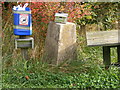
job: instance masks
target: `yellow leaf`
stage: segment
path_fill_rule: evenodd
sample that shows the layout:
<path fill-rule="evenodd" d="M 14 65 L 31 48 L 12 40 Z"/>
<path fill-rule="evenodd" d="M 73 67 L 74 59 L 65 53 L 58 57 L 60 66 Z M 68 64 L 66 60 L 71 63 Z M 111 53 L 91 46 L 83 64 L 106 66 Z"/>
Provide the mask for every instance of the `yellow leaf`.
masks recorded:
<path fill-rule="evenodd" d="M 86 16 L 86 19 L 92 19 L 92 16 Z"/>

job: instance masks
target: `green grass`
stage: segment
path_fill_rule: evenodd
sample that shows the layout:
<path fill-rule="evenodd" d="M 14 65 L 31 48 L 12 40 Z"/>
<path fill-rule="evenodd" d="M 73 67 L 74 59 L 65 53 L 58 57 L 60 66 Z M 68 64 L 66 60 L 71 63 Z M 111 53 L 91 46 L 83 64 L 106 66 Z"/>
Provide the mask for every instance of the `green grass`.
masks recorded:
<path fill-rule="evenodd" d="M 102 63 L 102 48 L 100 47 L 86 47 L 84 44 L 80 46 L 78 50 L 78 55 L 77 60 L 74 60 L 67 62 L 60 66 L 52 66 L 46 63 L 41 62 L 41 59 L 39 60 L 32 59 L 28 61 L 22 60 L 21 58 L 17 59 L 12 59 L 12 57 L 10 56 L 3 59 L 3 77 L 3 88 L 83 88 L 92 89 L 92 90 L 96 88 L 120 88 L 120 72 L 118 68 L 111 66 L 109 70 L 105 70 L 104 67 L 104 65 Z M 116 53 L 116 49 L 113 48 L 111 54 L 115 58 L 111 58 L 115 61 L 117 57 L 116 56 L 115 51 Z M 29 79 L 24 78 L 28 75 Z M 12 62 L 10 65 L 6 62 Z"/>
<path fill-rule="evenodd" d="M 38 59 L 31 59 L 28 61 L 22 60 L 22 58 L 13 58 L 13 55 L 10 54 L 3 57 L 3 72 L 2 76 L 3 80 L 3 88 L 85 88 L 94 90 L 96 88 L 120 88 L 120 72 L 119 68 L 113 66 L 108 69 L 110 70 L 105 70 L 102 61 L 103 61 L 102 54 L 102 48 L 100 47 L 87 47 L 85 42 L 85 38 L 81 36 L 82 37 L 78 37 L 78 43 L 77 58 L 78 59 L 67 62 L 66 62 L 59 66 L 54 66 L 40 61 L 43 61 L 42 58 Z M 116 48 L 112 48 L 111 51 L 111 56 L 112 62 L 116 62 L 117 59 Z M 24 78 L 28 75 L 29 79 Z"/>
<path fill-rule="evenodd" d="M 58 67 L 51 68 L 47 65 L 42 65 L 44 64 L 38 63 L 39 62 L 32 64 L 34 63 L 29 63 L 29 64 L 24 61 L 24 62 L 18 61 L 19 65 L 14 66 L 8 69 L 5 69 L 3 73 L 3 88 L 120 88 L 119 84 L 119 73 L 118 68 L 112 66 L 110 70 L 106 70 L 98 65 L 91 65 L 91 67 L 83 68 L 81 68 L 86 66 L 77 66 L 79 69 L 85 70 L 87 71 L 81 71 L 81 70 L 78 72 L 79 71 L 75 69 L 73 69 L 77 71 L 77 73 L 75 73 L 69 70 L 69 72 L 61 71 L 61 68 L 59 67 L 59 71 L 56 71 L 53 69 L 58 68 Z M 24 77 L 27 76 L 30 78 L 28 80 Z M 72 66 L 68 68 L 72 68 L 76 66 L 73 65 L 74 66 Z M 85 64 L 81 64 L 79 65 L 83 65 Z M 76 63 L 75 61 L 74 63 Z M 27 67 L 26 65 L 27 63 Z M 64 68 L 65 70 L 65 67 Z"/>

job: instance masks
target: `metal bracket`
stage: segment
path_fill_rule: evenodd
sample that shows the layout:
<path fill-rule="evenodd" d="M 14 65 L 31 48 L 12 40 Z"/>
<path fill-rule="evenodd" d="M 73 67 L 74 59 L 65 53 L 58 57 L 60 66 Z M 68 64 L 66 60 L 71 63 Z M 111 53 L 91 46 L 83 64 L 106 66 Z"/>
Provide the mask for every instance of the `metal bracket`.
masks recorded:
<path fill-rule="evenodd" d="M 24 38 L 16 38 L 15 41 L 15 49 L 20 48 L 34 48 L 34 39 L 31 37 L 28 37 Z"/>

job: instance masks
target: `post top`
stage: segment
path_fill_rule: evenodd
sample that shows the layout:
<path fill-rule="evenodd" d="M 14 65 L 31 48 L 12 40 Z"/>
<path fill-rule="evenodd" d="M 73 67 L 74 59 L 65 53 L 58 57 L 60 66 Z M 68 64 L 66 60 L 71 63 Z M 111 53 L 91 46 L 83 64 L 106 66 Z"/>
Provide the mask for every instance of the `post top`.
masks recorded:
<path fill-rule="evenodd" d="M 55 13 L 55 16 L 64 17 L 68 17 L 68 14 L 66 13 Z"/>
<path fill-rule="evenodd" d="M 60 25 L 72 24 L 76 24 L 72 22 L 61 23 L 50 21 L 49 24 L 53 24 Z"/>

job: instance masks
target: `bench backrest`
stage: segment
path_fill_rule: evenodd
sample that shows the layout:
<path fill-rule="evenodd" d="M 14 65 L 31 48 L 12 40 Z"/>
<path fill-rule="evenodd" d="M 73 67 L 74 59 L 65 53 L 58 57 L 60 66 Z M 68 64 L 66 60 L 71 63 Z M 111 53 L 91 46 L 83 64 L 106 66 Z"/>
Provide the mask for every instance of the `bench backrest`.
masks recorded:
<path fill-rule="evenodd" d="M 113 30 L 109 31 L 100 31 L 90 32 L 86 32 L 87 45 L 90 46 L 107 46 L 116 45 L 120 44 L 120 30 Z"/>

